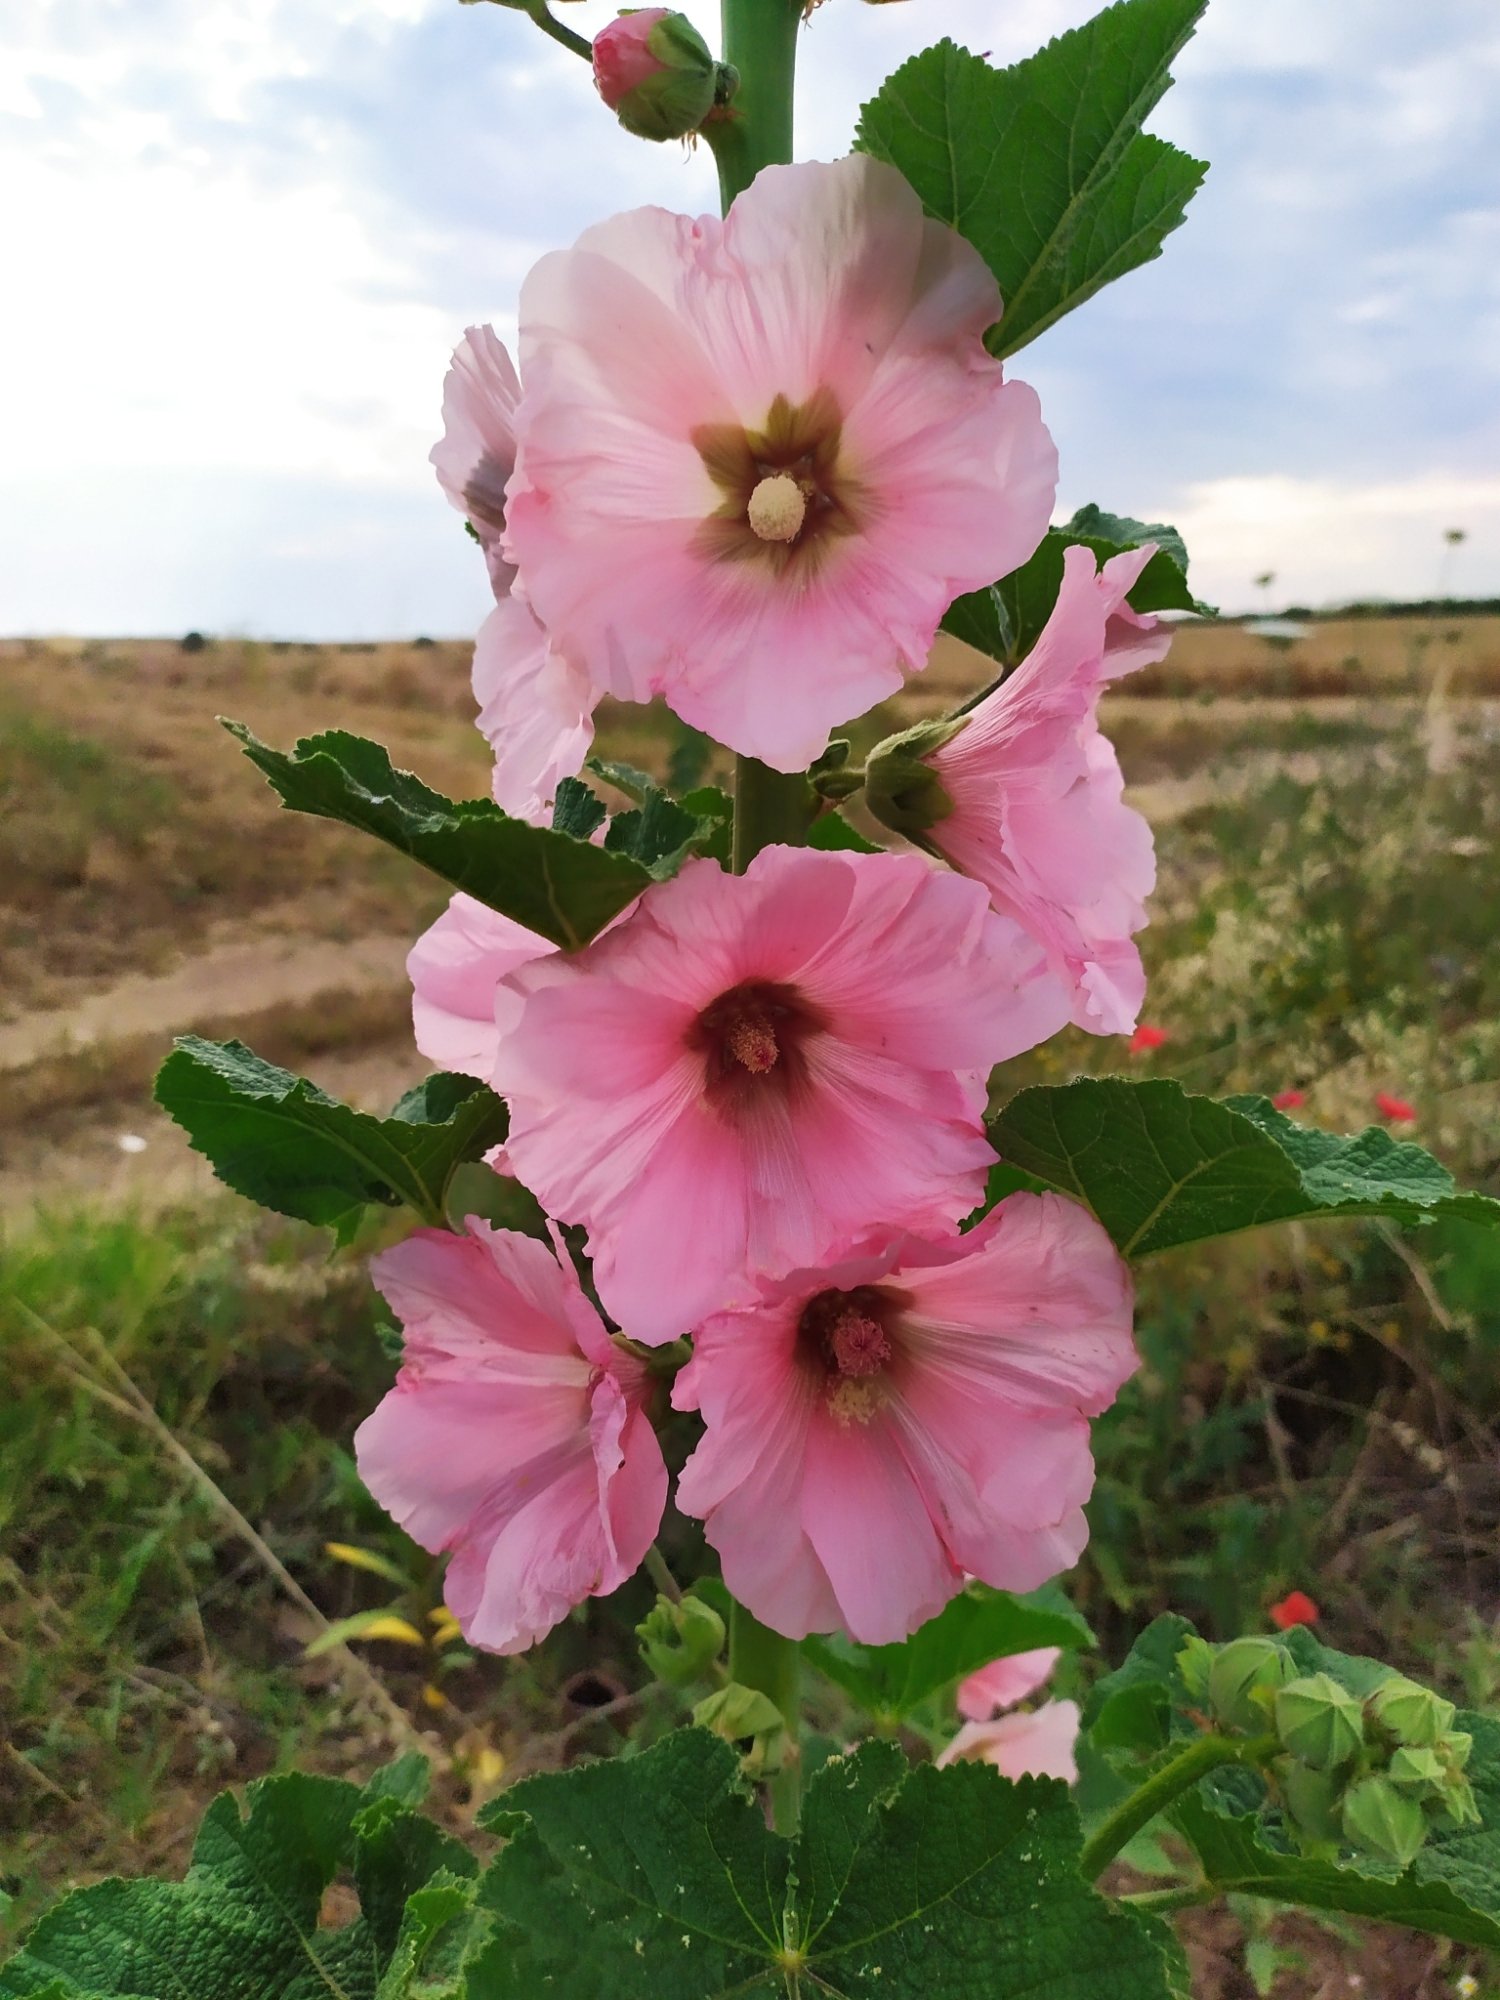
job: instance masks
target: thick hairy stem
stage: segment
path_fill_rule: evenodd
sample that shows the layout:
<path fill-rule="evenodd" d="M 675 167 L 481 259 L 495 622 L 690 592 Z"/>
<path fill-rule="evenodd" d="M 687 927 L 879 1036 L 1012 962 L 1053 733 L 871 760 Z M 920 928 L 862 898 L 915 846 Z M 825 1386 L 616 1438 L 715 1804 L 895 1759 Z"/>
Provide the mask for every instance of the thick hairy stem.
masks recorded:
<path fill-rule="evenodd" d="M 704 134 L 716 154 L 724 212 L 764 165 L 791 162 L 795 61 L 802 0 L 722 0 L 723 58 L 739 72 L 739 87 L 727 116 L 710 122 Z M 786 1725 L 787 1761 L 769 1785 L 774 1826 L 789 1835 L 797 1825 L 800 1803 L 800 1649 L 796 1643 L 766 1629 L 737 1603 L 731 1612 L 730 1679 L 766 1694 L 775 1704 Z M 801 844 L 808 825 L 806 777 L 783 775 L 746 756 L 737 761 L 733 864 L 738 873 L 769 843 Z"/>
<path fill-rule="evenodd" d="M 800 1726 L 800 1646 L 763 1626 L 741 1605 L 733 1603 L 730 1629 L 729 1680 L 767 1694 L 783 1717 L 786 1727 L 786 1749 L 783 1767 L 770 1779 L 769 1790 L 773 1827 L 787 1836 L 796 1830 L 800 1813 L 801 1783 Z"/>
<path fill-rule="evenodd" d="M 1274 1734 L 1250 1739 L 1213 1734 L 1199 1738 L 1166 1764 L 1108 1815 L 1083 1847 L 1079 1866 L 1087 1879 L 1095 1879 L 1135 1836 L 1164 1810 L 1171 1801 L 1213 1769 L 1229 1764 L 1261 1765 L 1277 1753 L 1278 1743 Z"/>

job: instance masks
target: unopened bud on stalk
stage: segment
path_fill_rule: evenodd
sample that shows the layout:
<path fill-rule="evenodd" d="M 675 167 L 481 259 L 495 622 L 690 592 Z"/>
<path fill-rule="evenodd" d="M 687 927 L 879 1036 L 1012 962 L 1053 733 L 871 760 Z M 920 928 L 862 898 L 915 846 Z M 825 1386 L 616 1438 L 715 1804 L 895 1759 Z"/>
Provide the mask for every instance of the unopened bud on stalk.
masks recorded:
<path fill-rule="evenodd" d="M 752 1739 L 741 1765 L 747 1776 L 756 1777 L 779 1770 L 788 1749 L 785 1720 L 772 1701 L 762 1692 L 733 1682 L 700 1701 L 692 1710 L 693 1722 L 736 1744 Z"/>
<path fill-rule="evenodd" d="M 1350 1845 L 1405 1868 L 1425 1844 L 1429 1825 L 1415 1800 L 1405 1796 L 1384 1776 L 1370 1776 L 1352 1785 L 1345 1798 L 1341 1816 L 1344 1835 Z"/>
<path fill-rule="evenodd" d="M 724 1621 L 713 1607 L 689 1593 L 676 1603 L 661 1595 L 646 1618 L 635 1628 L 644 1664 L 654 1677 L 673 1686 L 686 1686 L 705 1677 L 726 1641 Z"/>
<path fill-rule="evenodd" d="M 1338 1848 L 1342 1838 L 1340 1812 L 1343 1788 L 1339 1780 L 1289 1757 L 1274 1760 L 1271 1768 L 1286 1816 L 1301 1848 L 1306 1853 L 1328 1853 Z"/>
<path fill-rule="evenodd" d="M 866 761 L 865 794 L 870 811 L 885 825 L 915 840 L 953 812 L 953 802 L 936 771 L 923 760 L 966 727 L 966 717 L 920 723 L 881 742 Z"/>
<path fill-rule="evenodd" d="M 1432 1746 L 1451 1729 L 1456 1712 L 1453 1704 L 1405 1677 L 1394 1676 L 1381 1684 L 1368 1699 L 1365 1710 L 1368 1721 L 1380 1735 L 1397 1744 L 1416 1747 Z"/>
<path fill-rule="evenodd" d="M 1227 1729 L 1263 1732 L 1269 1725 L 1273 1696 L 1295 1676 L 1295 1667 L 1289 1655 L 1272 1639 L 1248 1636 L 1218 1648 L 1208 1672 L 1207 1696 L 1215 1718 Z"/>
<path fill-rule="evenodd" d="M 1287 1752 L 1316 1771 L 1333 1773 L 1352 1765 L 1363 1749 L 1363 1716 L 1359 1702 L 1324 1672 L 1291 1681 L 1275 1694 L 1273 1710 L 1276 1732 Z"/>
<path fill-rule="evenodd" d="M 600 31 L 593 41 L 593 65 L 597 90 L 628 132 L 658 142 L 687 136 L 697 131 L 717 101 L 727 100 L 732 72 L 720 70 L 702 37 L 685 16 L 663 6 L 625 11 Z"/>

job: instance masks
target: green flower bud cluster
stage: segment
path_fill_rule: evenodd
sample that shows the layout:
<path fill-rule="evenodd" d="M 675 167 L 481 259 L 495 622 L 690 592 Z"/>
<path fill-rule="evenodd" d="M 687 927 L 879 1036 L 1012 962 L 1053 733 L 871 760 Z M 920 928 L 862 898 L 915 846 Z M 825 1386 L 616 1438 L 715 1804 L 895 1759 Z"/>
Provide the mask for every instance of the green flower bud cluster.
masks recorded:
<path fill-rule="evenodd" d="M 643 1662 L 653 1677 L 675 1687 L 684 1687 L 708 1677 L 723 1648 L 726 1635 L 724 1621 L 712 1606 L 689 1593 L 676 1603 L 660 1595 L 644 1620 L 635 1628 Z"/>
<path fill-rule="evenodd" d="M 1245 1638 L 1217 1648 L 1194 1636 L 1178 1655 L 1178 1670 L 1193 1699 L 1202 1703 L 1217 1726 L 1232 1734 L 1274 1736 L 1278 1749 L 1267 1770 L 1291 1831 L 1305 1853 L 1331 1858 L 1343 1847 L 1404 1868 L 1433 1833 L 1477 1823 L 1480 1817 L 1466 1770 L 1472 1738 L 1454 1727 L 1454 1705 L 1399 1674 L 1384 1681 L 1363 1702 L 1324 1671 L 1301 1676 L 1289 1651 L 1272 1639 Z"/>

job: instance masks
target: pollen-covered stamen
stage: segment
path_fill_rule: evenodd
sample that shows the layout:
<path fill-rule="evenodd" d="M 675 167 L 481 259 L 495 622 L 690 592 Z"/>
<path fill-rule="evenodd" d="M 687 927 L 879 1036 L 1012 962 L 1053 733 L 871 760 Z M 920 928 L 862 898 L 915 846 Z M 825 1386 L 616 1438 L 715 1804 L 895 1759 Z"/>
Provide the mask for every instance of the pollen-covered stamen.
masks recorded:
<path fill-rule="evenodd" d="M 724 1034 L 724 1047 L 731 1057 L 754 1075 L 762 1075 L 776 1066 L 780 1052 L 773 1021 L 768 1010 L 748 1005 L 727 1027 Z"/>
<path fill-rule="evenodd" d="M 808 501 L 802 487 L 789 473 L 783 472 L 761 478 L 749 497 L 746 518 L 754 534 L 763 542 L 792 543 L 800 533 L 806 520 Z"/>
<path fill-rule="evenodd" d="M 883 1326 L 873 1317 L 851 1305 L 835 1321 L 827 1336 L 831 1357 L 841 1376 L 848 1378 L 865 1378 L 879 1373 L 891 1356 L 891 1343 Z"/>

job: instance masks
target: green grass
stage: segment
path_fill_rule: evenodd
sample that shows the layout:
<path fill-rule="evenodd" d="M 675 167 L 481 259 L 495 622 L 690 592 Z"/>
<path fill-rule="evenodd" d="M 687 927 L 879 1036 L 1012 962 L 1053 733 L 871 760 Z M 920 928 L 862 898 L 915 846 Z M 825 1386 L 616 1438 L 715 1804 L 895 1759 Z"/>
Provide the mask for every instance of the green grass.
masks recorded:
<path fill-rule="evenodd" d="M 228 1201 L 161 1219 L 44 1214 L 0 1243 L 0 1368 L 11 1387 L 0 1416 L 0 1866 L 18 1923 L 66 1876 L 180 1866 L 180 1837 L 215 1786 L 293 1761 L 336 1769 L 377 1762 L 349 1675 L 333 1659 L 303 1660 L 313 1627 L 225 1511 L 235 1507 L 329 1619 L 391 1604 L 419 1628 L 439 1598 L 440 1570 L 375 1510 L 352 1471 L 351 1434 L 390 1378 L 359 1248 L 333 1259 L 313 1234 Z M 1500 1251 L 1471 1228 L 1396 1234 L 1350 1224 L 1319 1233 L 1289 1228 L 1161 1258 L 1139 1274 L 1141 1372 L 1097 1430 L 1093 1539 L 1073 1586 L 1113 1657 L 1158 1610 L 1181 1609 L 1216 1636 L 1265 1627 L 1267 1605 L 1296 1586 L 1320 1602 L 1331 1643 L 1381 1654 L 1481 1706 L 1499 1708 L 1500 1493 L 1493 1473 L 1500 1404 Z M 1005 1086 L 1111 1069 L 1182 1074 L 1195 1089 L 1305 1087 L 1308 1119 L 1346 1128 L 1366 1121 L 1375 1088 L 1395 1089 L 1419 1108 L 1416 1132 L 1472 1184 L 1495 1187 L 1500 1169 L 1500 965 L 1492 941 L 1500 749 L 1468 738 L 1456 769 L 1429 773 L 1420 743 L 1297 720 L 1224 739 L 1202 767 L 1213 801 L 1160 833 L 1162 887 L 1145 944 L 1153 983 L 1148 1012 L 1172 1037 L 1155 1058 L 1070 1033 L 1008 1071 Z M 607 1689 L 639 1685 L 629 1628 L 645 1600 L 639 1588 L 581 1612 L 531 1657 L 510 1663 L 375 1642 L 360 1649 L 401 1708 L 448 1750 L 450 1803 L 463 1800 L 481 1749 L 538 1756 L 571 1719 L 570 1677 L 588 1671 Z M 609 753 L 663 769 L 672 740 L 612 726 Z M 1241 783 L 1244 751 L 1279 747 L 1300 762 L 1263 782 Z M 667 1551 L 684 1580 L 705 1558 L 695 1532 L 670 1530 Z M 396 1580 L 330 1560 L 330 1539 L 368 1549 Z M 192 1458 L 194 1477 L 143 1419 L 128 1382 Z M 1206 735 L 1174 753 L 1207 760 Z"/>
<path fill-rule="evenodd" d="M 171 787 L 133 760 L 119 754 L 110 745 L 70 731 L 31 710 L 8 703 L 0 707 L 0 868 L 14 889 L 18 877 L 45 885 L 72 883 L 82 879 L 95 843 L 105 837 L 137 853 L 157 830 L 175 819 L 176 799 Z"/>

